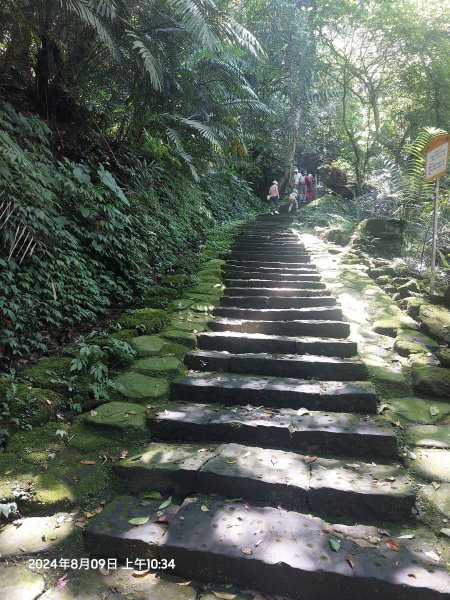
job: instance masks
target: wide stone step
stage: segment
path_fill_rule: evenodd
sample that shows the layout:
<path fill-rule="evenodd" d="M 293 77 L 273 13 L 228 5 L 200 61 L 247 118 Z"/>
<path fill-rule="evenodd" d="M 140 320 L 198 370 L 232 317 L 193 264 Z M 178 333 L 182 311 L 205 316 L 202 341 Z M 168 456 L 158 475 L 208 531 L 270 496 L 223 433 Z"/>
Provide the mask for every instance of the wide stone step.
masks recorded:
<path fill-rule="evenodd" d="M 172 521 L 159 549 L 160 557 L 175 561 L 174 573 L 188 580 L 215 581 L 225 583 L 237 583 L 241 586 L 289 597 L 295 600 L 318 600 L 363 598 L 367 600 L 448 600 L 449 576 L 444 567 L 430 557 L 432 546 L 423 539 L 398 540 L 399 552 L 392 550 L 381 536 L 378 527 L 333 525 L 313 516 L 267 507 L 250 506 L 246 503 L 228 502 L 218 499 L 187 498 Z M 340 548 L 337 552 L 332 549 L 330 540 L 336 540 Z"/>
<path fill-rule="evenodd" d="M 337 302 L 335 298 L 330 296 L 318 297 L 303 296 L 287 297 L 255 296 L 222 296 L 220 299 L 220 306 L 227 307 L 250 308 L 300 308 L 326 306 L 335 306 Z"/>
<path fill-rule="evenodd" d="M 274 261 L 272 255 L 270 260 L 240 260 L 232 259 L 229 255 L 227 258 L 227 264 L 232 264 L 238 266 L 254 268 L 258 268 L 262 267 L 269 268 L 274 268 L 284 270 L 287 268 L 295 269 L 293 268 L 306 268 L 304 267 L 316 268 L 316 265 L 313 263 L 300 261 L 296 262 L 288 260 L 282 261 Z"/>
<path fill-rule="evenodd" d="M 267 266 L 254 267 L 240 264 L 236 262 L 237 263 L 225 263 L 221 268 L 223 272 L 227 272 L 234 273 L 243 271 L 246 272 L 250 271 L 260 273 L 258 274 L 267 273 L 272 273 L 279 274 L 280 272 L 292 274 L 300 274 L 317 273 L 317 268 L 311 264 L 306 264 L 301 267 L 297 267 L 291 268 L 288 264 L 282 269 L 278 267 L 265 267 Z"/>
<path fill-rule="evenodd" d="M 238 287 L 229 287 L 224 289 L 224 294 L 230 296 L 262 296 L 285 297 L 323 296 L 330 296 L 331 292 L 326 289 L 319 289 L 303 288 L 299 289 L 287 288 L 262 288 L 242 287 L 236 286 Z"/>
<path fill-rule="evenodd" d="M 290 408 L 337 412 L 355 412 L 374 415 L 377 411 L 377 394 L 369 382 L 306 381 L 293 378 L 261 377 L 239 374 L 191 373 L 187 376 L 181 376 L 174 380 L 171 387 L 171 398 L 176 401 L 190 402 L 193 398 L 197 402 L 231 405 L 239 404 L 280 408 Z"/>
<path fill-rule="evenodd" d="M 221 319 L 216 319 L 208 323 L 210 329 L 214 331 L 248 333 L 260 333 L 268 335 L 287 335 L 315 337 L 323 337 L 337 339 L 347 338 L 350 333 L 350 324 L 342 321 L 304 320 L 285 321 L 277 320 L 272 321 L 260 320 L 251 320 L 227 318 Z"/>
<path fill-rule="evenodd" d="M 210 350 L 225 351 L 238 354 L 249 353 L 306 354 L 311 354 L 323 356 L 332 356 L 349 358 L 356 355 L 357 351 L 356 343 L 344 340 L 333 340 L 309 337 L 292 337 L 276 335 L 240 333 L 227 331 L 228 332 L 214 332 L 202 333 L 197 336 L 198 347 L 203 350 Z"/>
<path fill-rule="evenodd" d="M 363 380 L 367 378 L 367 369 L 362 361 L 347 359 L 307 355 L 273 355 L 260 353 L 256 354 L 230 354 L 225 352 L 203 351 L 186 353 L 184 361 L 187 367 L 192 370 L 203 371 L 216 371 L 265 375 L 271 375 L 279 377 L 294 377 L 304 379 L 314 379 L 346 381 L 352 381 Z"/>
<path fill-rule="evenodd" d="M 317 281 L 321 279 L 321 274 L 311 272 L 300 274 L 294 274 L 285 272 L 271 273 L 263 273 L 256 271 L 248 272 L 250 271 L 231 271 L 223 270 L 224 275 L 227 280 L 233 279 L 256 280 L 271 280 L 279 282 L 290 281 L 296 282 L 305 281 Z"/>
<path fill-rule="evenodd" d="M 232 307 L 219 307 L 214 308 L 213 314 L 217 316 L 237 318 L 248 320 L 281 320 L 285 321 L 294 320 L 309 320 L 313 319 L 330 320 L 342 320 L 342 309 L 338 307 L 315 307 L 280 309 L 252 309 Z"/>
<path fill-rule="evenodd" d="M 156 440 L 180 440 L 186 442 L 200 441 L 206 443 L 214 441 L 219 442 L 231 441 L 266 447 L 298 451 L 313 456 L 317 454 L 324 455 L 379 458 L 397 458 L 398 454 L 397 440 L 394 429 L 379 418 L 346 413 L 311 412 L 305 415 L 294 409 L 283 408 L 279 409 L 248 406 L 234 406 L 218 408 L 216 404 L 175 404 L 167 404 L 167 409 L 161 412 L 149 410 L 147 418 L 147 425 Z"/>
<path fill-rule="evenodd" d="M 254 251 L 246 252 L 231 251 L 226 257 L 232 260 L 236 260 L 258 262 L 268 261 L 273 262 L 288 262 L 292 260 L 292 264 L 305 263 L 310 263 L 310 256 L 306 254 L 301 255 L 299 251 L 291 255 L 287 252 L 258 252 Z"/>
<path fill-rule="evenodd" d="M 114 471 L 126 484 L 128 490 L 134 493 L 152 490 L 165 494 L 176 494 L 180 496 L 196 493 L 216 494 L 227 497 L 242 497 L 262 503 L 302 511 L 311 510 L 316 514 L 354 517 L 366 520 L 376 518 L 393 521 L 411 518 L 411 510 L 415 503 L 415 495 L 408 483 L 403 470 L 393 465 L 373 465 L 364 462 L 349 463 L 347 459 L 333 459 L 318 457 L 311 463 L 311 458 L 295 452 L 230 443 L 203 448 L 193 444 L 169 445 L 154 443 L 139 454 L 128 458 L 115 465 Z"/>
<path fill-rule="evenodd" d="M 248 252 L 270 252 L 274 251 L 279 252 L 295 253 L 300 252 L 303 254 L 308 254 L 304 246 L 294 242 L 292 243 L 283 241 L 253 242 L 238 241 L 231 246 L 231 251 Z"/>
<path fill-rule="evenodd" d="M 271 289 L 283 289 L 287 288 L 292 289 L 326 289 L 326 284 L 316 280 L 312 277 L 302 281 L 290 280 L 276 281 L 268 279 L 249 279 L 245 280 L 239 279 L 229 279 L 227 278 L 223 279 L 223 283 L 227 286 L 232 287 L 248 287 L 256 289 L 260 288 Z"/>

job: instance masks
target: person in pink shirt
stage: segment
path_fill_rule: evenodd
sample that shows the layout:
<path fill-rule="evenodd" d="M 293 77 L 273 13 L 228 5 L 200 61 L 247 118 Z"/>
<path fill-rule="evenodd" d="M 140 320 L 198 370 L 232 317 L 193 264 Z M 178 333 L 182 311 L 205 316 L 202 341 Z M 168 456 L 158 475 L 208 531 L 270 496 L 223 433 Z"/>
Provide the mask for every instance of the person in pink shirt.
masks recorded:
<path fill-rule="evenodd" d="M 270 211 L 272 215 L 279 214 L 279 196 L 278 183 L 275 179 L 269 189 L 268 196 L 270 207 Z"/>
<path fill-rule="evenodd" d="M 315 182 L 313 177 L 311 173 L 309 173 L 305 178 L 306 188 L 307 192 L 306 197 L 307 200 L 312 200 L 314 197 L 314 184 Z"/>

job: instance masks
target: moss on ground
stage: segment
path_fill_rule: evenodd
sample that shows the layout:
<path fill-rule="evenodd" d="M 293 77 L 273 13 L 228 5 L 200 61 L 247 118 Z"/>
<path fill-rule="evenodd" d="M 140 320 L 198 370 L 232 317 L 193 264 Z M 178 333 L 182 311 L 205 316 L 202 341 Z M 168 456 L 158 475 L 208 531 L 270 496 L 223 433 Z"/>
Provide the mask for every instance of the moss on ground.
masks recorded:
<path fill-rule="evenodd" d="M 171 342 L 177 344 L 185 346 L 191 349 L 196 348 L 196 337 L 192 333 L 179 330 L 171 327 L 161 332 L 161 336 Z"/>
<path fill-rule="evenodd" d="M 46 358 L 42 359 L 36 364 L 23 370 L 20 374 L 21 378 L 27 379 L 36 387 L 43 388 L 47 388 L 66 395 L 73 397 L 77 395 L 88 395 L 91 382 L 90 376 L 85 373 L 75 373 L 70 371 L 71 361 L 71 357 L 62 357 L 60 358 Z"/>
<path fill-rule="evenodd" d="M 440 366 L 436 366 L 431 364 L 427 364 L 417 359 L 419 355 L 412 357 L 412 367 L 413 385 L 415 390 L 423 394 L 446 398 L 450 398 L 450 369 Z"/>
<path fill-rule="evenodd" d="M 449 310 L 442 306 L 425 303 L 419 307 L 418 319 L 427 333 L 442 342 L 446 343 L 450 343 L 450 310 Z"/>
<path fill-rule="evenodd" d="M 165 310 L 149 308 L 143 308 L 124 314 L 119 321 L 119 324 L 123 327 L 137 330 L 141 333 L 149 334 L 158 332 L 165 326 L 168 321 L 168 316 Z"/>

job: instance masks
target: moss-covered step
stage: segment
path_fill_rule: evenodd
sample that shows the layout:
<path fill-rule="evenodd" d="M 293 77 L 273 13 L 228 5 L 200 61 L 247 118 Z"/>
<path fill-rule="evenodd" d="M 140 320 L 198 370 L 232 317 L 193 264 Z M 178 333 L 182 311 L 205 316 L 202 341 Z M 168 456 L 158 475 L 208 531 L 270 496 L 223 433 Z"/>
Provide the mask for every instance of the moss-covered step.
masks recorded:
<path fill-rule="evenodd" d="M 172 378 L 178 375 L 184 371 L 184 365 L 175 356 L 167 356 L 165 357 L 153 357 L 143 358 L 135 362 L 131 365 L 130 369 L 134 371 L 145 375 L 166 377 L 167 378 Z"/>
<path fill-rule="evenodd" d="M 166 329 L 161 332 L 161 336 L 169 341 L 179 344 L 183 345 L 191 349 L 195 348 L 197 343 L 195 335 L 189 332 L 183 331 L 171 327 Z"/>
<path fill-rule="evenodd" d="M 111 556 L 120 560 L 143 558 L 157 558 L 157 548 L 166 532 L 170 518 L 174 515 L 179 507 L 172 503 L 166 509 L 159 509 L 163 500 L 141 499 L 129 496 L 118 496 L 111 502 L 105 506 L 104 510 L 90 521 L 85 532 L 85 542 L 89 552 L 95 556 Z M 130 523 L 130 519 L 143 519 L 141 524 Z"/>
<path fill-rule="evenodd" d="M 146 410 L 144 406 L 128 402 L 110 402 L 97 407 L 95 411 L 86 414 L 85 422 L 90 426 L 97 428 L 116 430 L 127 432 L 131 432 L 135 430 L 145 431 L 146 427 Z"/>
<path fill-rule="evenodd" d="M 140 357 L 156 356 L 162 352 L 165 348 L 167 342 L 160 337 L 144 335 L 142 336 L 133 337 L 130 342 L 131 347 L 135 350 L 137 356 Z"/>
<path fill-rule="evenodd" d="M 4 563 L 0 563 L 0 600 L 35 600 L 40 597 L 45 588 L 45 581 L 43 576 L 30 570 L 25 564 Z"/>
<path fill-rule="evenodd" d="M 434 482 L 434 485 L 430 484 L 422 488 L 421 492 L 432 506 L 433 510 L 447 519 L 450 519 L 450 483 L 440 483 Z M 446 523 L 444 527 L 448 527 L 448 523 Z"/>
<path fill-rule="evenodd" d="M 426 354 L 436 350 L 440 347 L 437 342 L 429 337 L 417 331 L 408 329 L 403 329 L 398 332 L 394 345 L 394 347 L 398 354 L 404 357 L 408 357 L 412 354 Z"/>
<path fill-rule="evenodd" d="M 114 389 L 122 396 L 134 400 L 154 400 L 166 398 L 169 390 L 169 383 L 167 379 L 152 377 L 138 373 L 132 372 L 125 372 L 117 377 L 114 381 Z"/>
<path fill-rule="evenodd" d="M 167 312 L 165 310 L 149 308 L 142 308 L 125 314 L 120 318 L 119 323 L 122 327 L 128 328 L 141 329 L 141 333 L 151 334 L 160 331 L 165 326 L 169 319 Z"/>
<path fill-rule="evenodd" d="M 75 534 L 78 530 L 75 524 L 74 519 L 69 513 L 62 513 L 47 517 L 31 517 L 23 519 L 19 528 L 12 523 L 5 526 L 0 532 L 0 552 L 2 559 L 14 558 L 22 556 L 55 552 L 60 546 L 65 544 L 70 536 Z"/>
<path fill-rule="evenodd" d="M 409 468 L 419 477 L 427 481 L 444 482 L 450 483 L 450 470 L 448 466 L 450 463 L 450 450 L 444 449 L 435 449 L 414 447 L 413 451 L 415 459 L 406 456 L 406 461 Z"/>
<path fill-rule="evenodd" d="M 412 373 L 414 390 L 420 393 L 431 396 L 442 397 L 448 399 L 450 398 L 450 369 L 444 367 L 426 363 L 415 359 L 412 363 Z"/>
<path fill-rule="evenodd" d="M 193 304 L 193 300 L 187 299 L 178 299 L 180 300 L 173 301 L 169 306 L 169 312 L 182 311 L 187 309 Z"/>
<path fill-rule="evenodd" d="M 447 425 L 419 425 L 406 428 L 406 437 L 409 443 L 418 447 L 443 448 L 443 449 L 450 448 L 450 427 Z M 437 406 L 432 408 L 437 409 Z"/>
<path fill-rule="evenodd" d="M 194 585 L 187 584 L 186 580 L 159 573 L 147 573 L 142 577 L 133 576 L 133 569 L 118 568 L 105 575 L 96 570 L 71 571 L 71 575 L 64 588 L 56 587 L 50 587 L 38 600 L 91 600 L 103 598 L 113 600 L 125 599 L 130 600 L 197 600 L 197 591 Z M 2 598 L 0 593 L 0 600 L 11 600 L 19 596 L 13 596 Z M 135 570 L 139 570 L 139 563 Z"/>
<path fill-rule="evenodd" d="M 446 343 L 450 343 L 450 310 L 446 309 L 445 307 L 426 303 L 421 305 L 418 314 L 418 319 L 427 333 L 442 342 Z"/>
<path fill-rule="evenodd" d="M 207 325 L 203 322 L 199 320 L 180 320 L 177 318 L 170 322 L 170 328 L 183 331 L 194 333 L 194 334 L 201 331 L 205 331 L 207 329 Z"/>
<path fill-rule="evenodd" d="M 385 405 L 388 409 L 382 414 L 392 422 L 399 420 L 403 425 L 414 424 L 436 424 L 447 421 L 450 416 L 450 402 L 425 400 L 414 396 L 395 398 L 389 399 Z"/>
<path fill-rule="evenodd" d="M 416 323 L 412 318 L 405 314 L 399 309 L 396 311 L 388 307 L 386 311 L 380 310 L 373 326 L 373 330 L 377 333 L 395 338 L 397 334 L 401 329 L 413 329 L 417 327 Z"/>

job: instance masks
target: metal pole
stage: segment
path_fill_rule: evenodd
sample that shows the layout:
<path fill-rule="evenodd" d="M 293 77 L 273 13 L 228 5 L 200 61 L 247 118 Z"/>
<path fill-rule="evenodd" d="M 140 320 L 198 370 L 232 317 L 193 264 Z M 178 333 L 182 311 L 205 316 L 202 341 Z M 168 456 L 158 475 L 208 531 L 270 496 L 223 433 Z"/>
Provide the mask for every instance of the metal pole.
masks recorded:
<path fill-rule="evenodd" d="M 433 220 L 433 228 L 432 251 L 431 273 L 430 284 L 430 290 L 431 294 L 434 294 L 435 288 L 436 251 L 437 241 L 438 211 L 439 211 L 439 198 L 440 178 L 436 178 L 435 195 L 434 209 Z"/>

